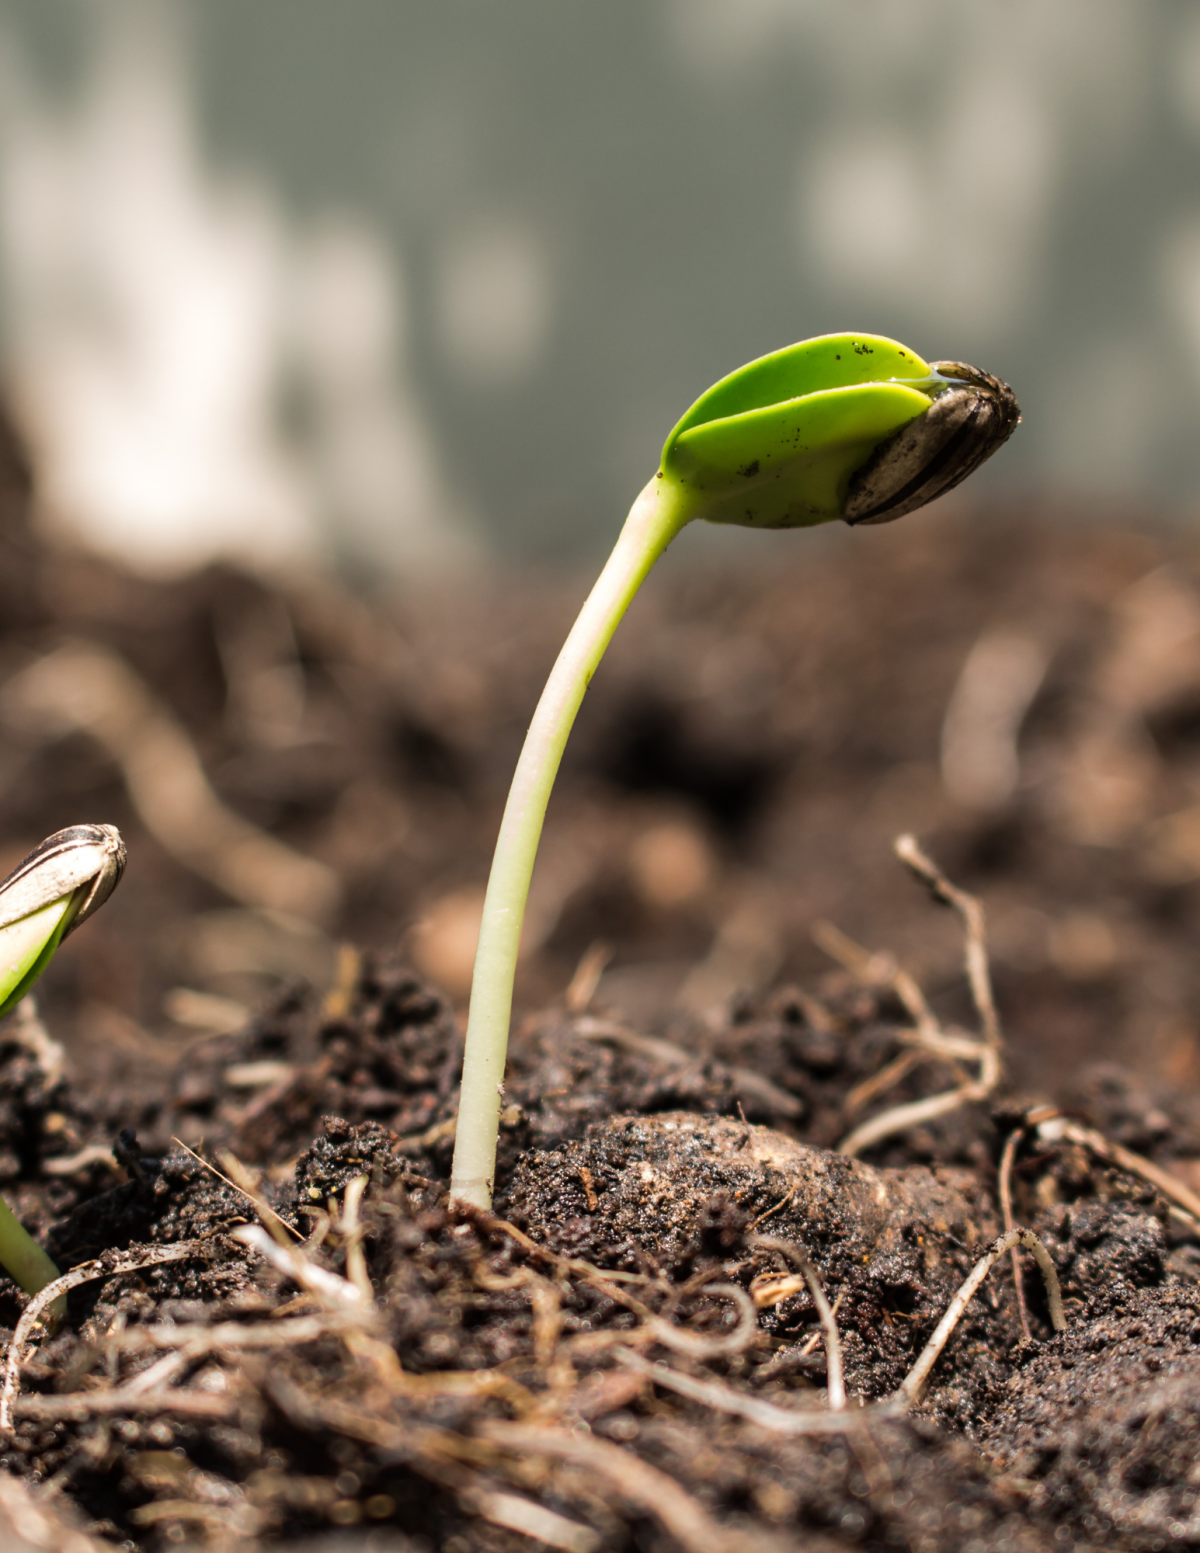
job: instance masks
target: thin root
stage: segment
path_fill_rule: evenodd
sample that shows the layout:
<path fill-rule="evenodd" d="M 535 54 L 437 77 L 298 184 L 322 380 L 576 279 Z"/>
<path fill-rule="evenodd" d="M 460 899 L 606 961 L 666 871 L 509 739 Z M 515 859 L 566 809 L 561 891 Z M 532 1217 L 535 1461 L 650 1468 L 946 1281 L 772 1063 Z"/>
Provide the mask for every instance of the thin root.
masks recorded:
<path fill-rule="evenodd" d="M 846 1433 L 857 1430 L 867 1421 L 899 1416 L 901 1408 L 893 1401 L 836 1412 L 824 1409 L 788 1409 L 743 1393 L 721 1381 L 700 1379 L 679 1373 L 663 1362 L 653 1363 L 630 1350 L 618 1349 L 615 1356 L 623 1365 L 649 1378 L 656 1384 L 717 1410 L 740 1416 L 772 1432 L 791 1435 Z"/>
<path fill-rule="evenodd" d="M 921 851 L 913 837 L 904 834 L 894 843 L 897 856 L 931 891 L 936 899 L 956 909 L 964 926 L 966 974 L 981 1027 L 978 1039 L 942 1029 L 915 980 L 888 955 L 873 955 L 826 923 L 813 932 L 818 944 L 867 985 L 890 987 L 914 1020 L 915 1030 L 900 1032 L 899 1038 L 910 1048 L 849 1094 L 845 1113 L 849 1116 L 901 1080 L 913 1068 L 915 1051 L 952 1063 L 964 1061 L 977 1064 L 977 1077 L 971 1081 L 960 1068 L 963 1081 L 955 1089 L 890 1108 L 852 1130 L 838 1146 L 838 1152 L 853 1156 L 889 1137 L 958 1109 L 965 1104 L 986 1099 L 1001 1079 L 1003 1044 L 992 989 L 986 948 L 984 912 L 980 901 L 950 883 L 938 867 Z"/>
<path fill-rule="evenodd" d="M 976 1264 L 951 1301 L 944 1316 L 907 1376 L 892 1398 L 906 1409 L 918 1401 L 932 1369 L 970 1302 L 997 1260 L 1019 1243 L 1032 1252 L 1039 1265 L 1045 1283 L 1052 1325 L 1055 1331 L 1063 1330 L 1066 1322 L 1057 1272 L 1044 1244 L 1033 1232 L 1023 1228 L 1016 1228 L 1001 1236 Z"/>
<path fill-rule="evenodd" d="M 828 1406 L 832 1412 L 840 1412 L 846 1407 L 846 1397 L 840 1337 L 835 1316 L 830 1306 L 817 1270 L 800 1246 L 793 1242 L 769 1236 L 752 1236 L 749 1243 L 757 1249 L 775 1251 L 782 1255 L 796 1267 L 808 1286 L 825 1337 Z"/>
<path fill-rule="evenodd" d="M 70 1290 L 94 1279 L 112 1277 L 151 1266 L 192 1257 L 207 1257 L 211 1248 L 209 1241 L 194 1240 L 153 1248 L 143 1248 L 135 1253 L 108 1254 L 96 1260 L 82 1264 L 47 1285 L 27 1302 L 9 1344 L 0 1392 L 0 1432 L 9 1433 L 12 1428 L 12 1404 L 18 1390 L 20 1363 L 35 1326 L 45 1311 Z"/>
<path fill-rule="evenodd" d="M 1151 1184 L 1186 1214 L 1196 1228 L 1200 1228 L 1200 1196 L 1169 1172 L 1140 1155 L 1108 1139 L 1098 1131 L 1061 1116 L 1052 1116 L 1038 1121 L 1038 1136 L 1046 1142 L 1071 1141 L 1088 1150 L 1099 1158 Z"/>
<path fill-rule="evenodd" d="M 1016 1151 L 1025 1133 L 1025 1127 L 1017 1127 L 1008 1135 L 1003 1150 L 999 1169 L 998 1190 L 1005 1232 L 1010 1233 L 1014 1227 L 1012 1207 L 1011 1177 Z M 1028 1342 L 1032 1336 L 1024 1290 L 1019 1251 L 1015 1244 L 1010 1251 L 1019 1318 L 1024 1340 Z"/>

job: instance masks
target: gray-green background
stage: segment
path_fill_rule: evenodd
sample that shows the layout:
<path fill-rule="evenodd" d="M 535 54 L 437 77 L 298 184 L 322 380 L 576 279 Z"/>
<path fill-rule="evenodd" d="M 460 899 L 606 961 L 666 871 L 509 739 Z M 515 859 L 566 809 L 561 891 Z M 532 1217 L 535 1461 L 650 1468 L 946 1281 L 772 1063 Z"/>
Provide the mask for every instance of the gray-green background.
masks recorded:
<path fill-rule="evenodd" d="M 64 523 L 152 564 L 177 564 L 211 549 L 336 555 L 358 568 L 415 568 L 486 545 L 511 556 L 595 550 L 606 544 L 674 419 L 715 376 L 786 341 L 845 326 L 897 335 L 925 354 L 976 361 L 1017 386 L 1027 423 L 985 479 L 995 487 L 1064 492 L 1190 513 L 1200 486 L 1200 8 L 1180 0 L 267 0 L 0 0 L 0 316 L 9 393 L 41 453 L 50 505 Z"/>

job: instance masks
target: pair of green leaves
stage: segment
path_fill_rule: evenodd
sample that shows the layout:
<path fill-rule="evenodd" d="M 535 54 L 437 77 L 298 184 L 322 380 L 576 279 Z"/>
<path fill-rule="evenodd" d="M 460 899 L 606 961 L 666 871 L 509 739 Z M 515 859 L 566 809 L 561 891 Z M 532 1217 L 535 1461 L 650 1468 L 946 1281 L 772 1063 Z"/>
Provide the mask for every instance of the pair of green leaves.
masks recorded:
<path fill-rule="evenodd" d="M 1013 392 L 997 378 L 961 363 L 926 362 L 898 342 L 868 334 L 837 334 L 805 341 L 752 362 L 712 386 L 674 427 L 662 453 L 661 477 L 671 482 L 687 506 L 708 521 L 763 528 L 810 526 L 843 517 L 850 523 L 878 523 L 899 517 L 955 486 L 1007 439 L 1020 418 Z"/>

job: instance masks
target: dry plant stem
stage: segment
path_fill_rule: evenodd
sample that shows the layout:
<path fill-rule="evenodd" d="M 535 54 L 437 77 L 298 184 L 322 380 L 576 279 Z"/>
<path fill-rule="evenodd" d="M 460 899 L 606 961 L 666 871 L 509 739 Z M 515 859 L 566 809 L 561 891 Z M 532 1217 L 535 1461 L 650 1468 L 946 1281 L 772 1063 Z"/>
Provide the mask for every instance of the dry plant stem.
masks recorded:
<path fill-rule="evenodd" d="M 794 1185 L 786 1195 L 751 1222 L 748 1228 L 752 1231 L 769 1218 L 772 1217 L 792 1201 L 797 1190 Z"/>
<path fill-rule="evenodd" d="M 545 1509 L 520 1495 L 496 1491 L 494 1485 L 471 1469 L 475 1464 L 494 1467 L 503 1459 L 492 1446 L 442 1429 L 402 1427 L 389 1420 L 372 1416 L 359 1407 L 351 1408 L 319 1398 L 276 1376 L 266 1383 L 271 1399 L 287 1417 L 308 1429 L 338 1433 L 390 1452 L 411 1465 L 428 1480 L 453 1493 L 464 1510 L 552 1546 L 564 1548 L 569 1553 L 593 1553 L 599 1542 L 591 1528 Z"/>
<path fill-rule="evenodd" d="M 921 1060 L 920 1053 L 910 1049 L 902 1052 L 875 1073 L 849 1091 L 843 1105 L 843 1113 L 847 1119 L 855 1115 L 878 1097 L 903 1079 Z"/>
<path fill-rule="evenodd" d="M 364 1296 L 361 1290 L 349 1281 L 310 1262 L 299 1249 L 281 1245 L 270 1236 L 262 1226 L 246 1224 L 234 1230 L 230 1237 L 258 1254 L 279 1272 L 290 1278 L 328 1310 L 350 1317 L 357 1316 L 357 1325 L 372 1325 L 376 1314 L 373 1298 Z"/>
<path fill-rule="evenodd" d="M 171 1141 L 176 1144 L 219 1180 L 244 1196 L 271 1228 L 276 1223 L 297 1240 L 302 1242 L 303 1236 L 295 1228 L 282 1219 L 263 1201 L 252 1191 L 222 1173 L 177 1137 L 173 1136 Z M 228 1159 L 233 1160 L 245 1178 L 248 1174 L 232 1155 L 226 1155 Z"/>
<path fill-rule="evenodd" d="M 615 629 L 650 568 L 690 516 L 682 511 L 668 481 L 654 478 L 635 501 L 611 555 L 568 636 L 543 690 L 519 759 L 501 823 L 485 900 L 473 976 L 451 1187 L 452 1196 L 480 1208 L 490 1208 L 516 963 L 527 895 L 546 808 L 565 744 L 583 695 Z"/>
<path fill-rule="evenodd" d="M 805 1357 L 814 1352 L 824 1335 L 823 1330 L 819 1327 L 806 1339 L 799 1349 L 799 1355 Z M 844 1301 L 847 1291 L 844 1287 L 838 1294 L 832 1303 L 831 1311 L 835 1319 Z"/>
<path fill-rule="evenodd" d="M 739 1307 L 739 1319 L 732 1331 L 718 1336 L 708 1336 L 677 1327 L 643 1307 L 639 1312 L 656 1341 L 676 1351 L 701 1360 L 733 1356 L 742 1352 L 753 1344 L 758 1334 L 758 1312 L 749 1295 L 736 1284 L 710 1284 L 702 1292 L 707 1296 L 729 1299 Z M 632 1305 L 627 1296 L 623 1302 Z"/>
<path fill-rule="evenodd" d="M 889 985 L 913 1018 L 916 1029 L 899 1035 L 905 1043 L 941 1060 L 974 1062 L 978 1067 L 978 1079 L 961 1083 L 957 1089 L 893 1107 L 853 1129 L 838 1146 L 838 1151 L 853 1157 L 887 1138 L 956 1110 L 963 1104 L 984 1100 L 994 1089 L 1002 1075 L 1002 1039 L 990 980 L 983 909 L 975 898 L 953 886 L 910 836 L 900 836 L 894 845 L 898 857 L 931 891 L 936 899 L 955 908 L 964 926 L 965 966 L 972 997 L 980 1020 L 981 1039 L 974 1039 L 942 1030 L 914 979 L 897 967 L 889 955 L 872 955 L 829 924 L 820 924 L 813 934 L 820 946 L 867 985 Z M 862 1105 L 861 1092 L 877 1095 L 909 1071 L 909 1066 L 899 1057 L 849 1097 Z"/>
<path fill-rule="evenodd" d="M 567 1258 L 537 1243 L 514 1225 L 488 1212 L 480 1212 L 472 1216 L 485 1233 L 494 1231 L 505 1234 L 531 1255 L 551 1263 L 563 1274 L 573 1272 L 581 1276 L 616 1283 L 644 1284 L 648 1282 L 647 1275 L 616 1270 L 602 1270 L 581 1259 Z"/>
<path fill-rule="evenodd" d="M 1048 1141 L 1064 1139 L 1080 1145 L 1104 1160 L 1152 1184 L 1200 1225 L 1200 1197 L 1175 1176 L 1141 1156 L 1106 1138 L 1097 1131 L 1065 1118 L 1054 1118 L 1040 1124 L 1038 1133 Z"/>
<path fill-rule="evenodd" d="M 1016 1150 L 1025 1132 L 1024 1127 L 1017 1127 L 1008 1135 L 1002 1153 L 998 1178 L 998 1190 L 1005 1232 L 1010 1233 L 1014 1227 L 1012 1207 L 1011 1179 Z M 1025 1296 L 1018 1248 L 1014 1245 L 1010 1252 L 1019 1317 L 1023 1338 L 1028 1342 L 1032 1336 Z"/>
<path fill-rule="evenodd" d="M 132 1327 L 105 1337 L 103 1345 L 105 1351 L 137 1352 L 149 1349 L 175 1350 L 185 1348 L 192 1357 L 199 1357 L 208 1352 L 236 1349 L 264 1349 L 296 1345 L 348 1329 L 353 1323 L 347 1317 L 332 1314 L 265 1320 L 251 1324 L 224 1322 L 211 1326 L 191 1323 L 176 1325 L 158 1324 Z"/>
<path fill-rule="evenodd" d="M 194 1390 L 131 1391 L 128 1387 L 115 1390 L 59 1395 L 33 1395 L 14 1398 L 12 1405 L 13 1418 L 26 1418 L 40 1422 L 83 1422 L 89 1419 L 127 1415 L 146 1417 L 168 1414 L 177 1418 L 209 1422 L 217 1422 L 236 1417 L 243 1407 L 238 1399 Z"/>
<path fill-rule="evenodd" d="M 180 1526 L 194 1522 L 202 1528 L 206 1541 L 219 1536 L 228 1546 L 228 1540 L 248 1530 L 246 1514 L 239 1509 L 228 1509 L 187 1499 L 155 1500 L 131 1511 L 129 1517 L 134 1526 L 152 1526 L 172 1522 Z"/>
<path fill-rule="evenodd" d="M 234 898 L 250 906 L 289 911 L 308 920 L 327 920 L 338 909 L 342 887 L 336 871 L 291 849 L 226 807 L 210 784 L 196 748 L 185 729 L 122 657 L 91 641 L 69 641 L 7 682 L 0 700 L 6 717 L 38 727 L 51 737 L 82 730 L 97 740 L 120 767 L 132 802 L 147 829 L 172 856 Z"/>
<path fill-rule="evenodd" d="M 758 1311 L 749 1295 L 739 1286 L 728 1284 L 710 1284 L 703 1291 L 706 1295 L 727 1298 L 739 1307 L 739 1320 L 733 1330 L 715 1338 L 681 1329 L 659 1316 L 619 1285 L 618 1279 L 626 1283 L 645 1284 L 645 1275 L 601 1270 L 582 1260 L 566 1258 L 539 1245 L 515 1226 L 488 1213 L 470 1214 L 483 1231 L 504 1233 L 531 1254 L 551 1263 L 560 1275 L 573 1274 L 641 1317 L 645 1324 L 643 1332 L 655 1341 L 698 1360 L 734 1356 L 752 1346 L 758 1335 Z M 640 1333 L 621 1332 L 618 1337 L 627 1342 L 639 1337 Z M 605 1334 L 580 1334 L 585 1340 Z"/>
<path fill-rule="evenodd" d="M 829 1304 L 818 1272 L 802 1249 L 793 1242 L 769 1236 L 753 1236 L 749 1243 L 756 1248 L 778 1252 L 794 1265 L 803 1277 L 809 1289 L 825 1337 L 828 1406 L 832 1412 L 839 1412 L 846 1407 L 846 1399 L 840 1338 L 835 1316 Z"/>
<path fill-rule="evenodd" d="M 864 1422 L 899 1416 L 901 1409 L 892 1401 L 861 1408 L 847 1409 L 837 1412 L 820 1409 L 788 1409 L 745 1394 L 720 1381 L 699 1379 L 672 1369 L 664 1362 L 652 1362 L 628 1349 L 617 1349 L 614 1355 L 622 1365 L 648 1377 L 653 1383 L 717 1410 L 743 1417 L 762 1428 L 781 1434 L 796 1435 L 847 1433 L 861 1428 Z"/>
<path fill-rule="evenodd" d="M 368 1184 L 369 1175 L 363 1174 L 351 1180 L 344 1189 L 343 1226 L 346 1244 L 345 1261 L 347 1279 L 358 1289 L 364 1300 L 374 1302 L 374 1290 L 370 1280 L 362 1244 L 363 1232 L 360 1220 L 360 1206 Z"/>
<path fill-rule="evenodd" d="M 589 947 L 581 957 L 564 995 L 564 1005 L 568 1014 L 579 1015 L 584 1014 L 594 998 L 603 974 L 613 956 L 613 947 L 599 939 Z"/>
<path fill-rule="evenodd" d="M 495 1420 L 482 1425 L 481 1438 L 518 1456 L 538 1455 L 557 1460 L 599 1476 L 639 1512 L 651 1515 L 689 1553 L 728 1553 L 752 1547 L 750 1538 L 721 1526 L 675 1479 L 615 1444 L 591 1436 Z"/>
<path fill-rule="evenodd" d="M 979 1084 L 968 1084 L 956 1090 L 896 1106 L 866 1122 L 846 1136 L 837 1147 L 837 1153 L 855 1157 L 884 1139 L 958 1109 L 964 1103 L 985 1099 L 990 1090 Z"/>
<path fill-rule="evenodd" d="M 1052 1322 L 1055 1332 L 1064 1329 L 1066 1321 L 1056 1269 L 1042 1241 L 1028 1229 L 1015 1228 L 997 1239 L 989 1250 L 976 1264 L 953 1298 L 937 1328 L 892 1400 L 908 1408 L 918 1401 L 931 1371 L 971 1300 L 996 1262 L 1010 1249 L 1020 1243 L 1033 1253 L 1044 1278 Z"/>
<path fill-rule="evenodd" d="M 43 1093 L 49 1093 L 63 1077 L 66 1066 L 66 1056 L 63 1046 L 52 1038 L 40 1017 L 35 996 L 31 993 L 24 996 L 13 1010 L 11 1021 L 5 1035 L 26 1047 L 34 1056 L 42 1072 L 41 1086 Z"/>
<path fill-rule="evenodd" d="M 950 883 L 935 863 L 922 852 L 914 837 L 906 834 L 899 837 L 894 844 L 896 855 L 930 890 L 936 899 L 956 909 L 964 925 L 966 971 L 973 998 L 981 1020 L 983 1039 L 996 1051 L 1002 1050 L 1002 1041 L 991 981 L 986 946 L 984 910 L 979 900 Z"/>
<path fill-rule="evenodd" d="M 548 1547 L 561 1549 L 565 1553 L 599 1553 L 604 1539 L 591 1527 L 563 1516 L 521 1495 L 485 1489 L 467 1489 L 459 1493 L 459 1500 L 467 1510 L 485 1520 L 518 1533 Z"/>
<path fill-rule="evenodd" d="M 828 921 L 820 921 L 813 926 L 812 938 L 821 949 L 866 986 L 891 990 L 909 1014 L 921 1035 L 937 1035 L 940 1027 L 919 986 L 911 974 L 899 967 L 891 954 L 884 952 L 871 953 Z"/>
<path fill-rule="evenodd" d="M 218 1156 L 228 1172 L 228 1177 L 223 1177 L 210 1165 L 206 1166 L 215 1174 L 244 1195 L 253 1206 L 262 1223 L 276 1241 L 285 1246 L 289 1244 L 286 1237 L 290 1235 L 297 1241 L 303 1241 L 303 1235 L 284 1220 L 263 1198 L 259 1189 L 259 1182 L 241 1161 L 227 1149 Z"/>
<path fill-rule="evenodd" d="M 191 1366 L 194 1356 L 190 1346 L 173 1353 L 168 1353 L 132 1378 L 123 1389 L 129 1396 L 151 1392 L 170 1385 Z"/>
<path fill-rule="evenodd" d="M 290 1278 L 328 1309 L 347 1317 L 347 1328 L 341 1335 L 346 1345 L 355 1356 L 370 1363 L 386 1384 L 395 1386 L 403 1383 L 403 1372 L 394 1349 L 375 1335 L 378 1323 L 378 1311 L 365 1262 L 358 1268 L 361 1280 L 357 1283 L 321 1268 L 310 1261 L 302 1249 L 284 1243 L 277 1230 L 274 1237 L 261 1225 L 246 1224 L 233 1231 L 231 1238 L 256 1251 L 279 1272 Z M 348 1234 L 352 1247 L 357 1233 L 357 1208 L 361 1193 L 350 1195 L 350 1225 Z M 328 1230 L 331 1221 L 325 1217 L 321 1239 Z M 237 1160 L 231 1163 L 241 1169 Z"/>
<path fill-rule="evenodd" d="M 0 1432 L 10 1432 L 12 1425 L 12 1405 L 19 1383 L 19 1368 L 24 1349 L 38 1320 L 57 1300 L 71 1289 L 98 1278 L 108 1278 L 151 1266 L 192 1257 L 207 1256 L 210 1248 L 208 1241 L 194 1240 L 125 1254 L 109 1255 L 81 1265 L 55 1280 L 28 1301 L 15 1329 L 8 1348 L 0 1394 Z"/>
<path fill-rule="evenodd" d="M 26 1482 L 6 1472 L 0 1475 L 0 1525 L 11 1526 L 18 1534 L 17 1546 L 10 1545 L 6 1553 L 113 1553 L 114 1544 L 107 1539 L 93 1539 L 74 1524 L 68 1526 L 59 1514 L 56 1504 L 58 1486 L 64 1480 L 61 1472 L 48 1482 L 39 1483 L 35 1490 Z"/>
<path fill-rule="evenodd" d="M 86 1146 L 73 1155 L 67 1156 L 57 1156 L 41 1161 L 41 1169 L 44 1174 L 52 1176 L 67 1176 L 87 1168 L 94 1164 L 102 1164 L 115 1171 L 120 1168 L 110 1149 L 103 1145 L 95 1144 Z"/>

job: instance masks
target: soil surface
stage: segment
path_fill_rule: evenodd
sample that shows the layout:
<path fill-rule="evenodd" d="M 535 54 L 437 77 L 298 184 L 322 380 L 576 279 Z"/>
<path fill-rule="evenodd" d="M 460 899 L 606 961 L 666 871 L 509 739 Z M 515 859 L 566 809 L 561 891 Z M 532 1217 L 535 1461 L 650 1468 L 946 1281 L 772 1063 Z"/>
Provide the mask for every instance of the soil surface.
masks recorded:
<path fill-rule="evenodd" d="M 28 1348 L 0 1466 L 43 1486 L 93 1535 L 131 1547 L 238 1546 L 317 1537 L 319 1547 L 475 1548 L 1152 1548 L 1200 1544 L 1196 1458 L 1200 1365 L 1200 1237 L 1195 1223 L 1150 1183 L 1008 1102 L 967 1103 L 858 1160 L 805 1143 L 805 1120 L 780 1116 L 741 1079 L 748 1026 L 765 1070 L 789 1075 L 780 1097 L 820 1088 L 820 1114 L 904 1053 L 908 1022 L 894 994 L 833 973 L 804 1000 L 779 992 L 689 1053 L 622 1049 L 628 1027 L 558 1009 L 524 1026 L 509 1087 L 497 1217 L 449 1209 L 445 1189 L 459 1035 L 449 1007 L 410 972 L 365 963 L 339 998 L 289 997 L 238 1033 L 196 1050 L 141 1141 L 113 1131 L 127 1116 L 47 1070 L 26 1027 L 0 1045 L 0 1084 L 26 1162 L 16 1201 L 65 1269 L 92 1263 L 59 1333 Z M 1013 1217 L 1043 1238 L 1059 1273 L 1068 1324 L 1056 1334 L 1033 1259 L 1021 1262 L 1027 1338 L 1007 1257 L 972 1302 L 911 1411 L 888 1406 L 957 1289 L 1001 1226 L 996 1170 L 1003 1141 L 1022 1126 L 1012 1153 Z M 1089 1119 L 1107 1139 L 1140 1126 L 1169 1161 L 1170 1119 L 1109 1069 L 1093 1093 Z M 834 1306 L 852 1412 L 836 1433 L 802 1431 L 828 1425 L 829 1361 L 796 1253 L 813 1260 Z M 197 1113 L 204 1118 L 208 1163 L 160 1139 Z M 956 1065 L 929 1060 L 889 1095 L 954 1085 Z M 268 1062 L 271 1082 L 247 1105 L 244 1069 Z M 0 1312 L 12 1324 L 22 1301 L 7 1285 Z"/>
<path fill-rule="evenodd" d="M 322 1553 L 728 1550 L 1162 1549 L 1200 1545 L 1200 1050 L 1196 1022 L 1200 896 L 1200 569 L 1184 543 L 1127 529 L 1071 528 L 1061 513 L 932 513 L 871 534 L 780 537 L 767 568 L 667 564 L 637 604 L 588 696 L 551 809 L 519 978 L 493 1217 L 447 1204 L 466 983 L 488 852 L 523 727 L 581 588 L 565 580 L 448 583 L 369 602 L 313 578 L 274 584 L 226 569 L 152 583 L 39 538 L 16 444 L 0 457 L 0 868 L 62 824 L 95 819 L 120 825 L 132 859 L 118 894 L 64 948 L 29 1006 L 0 1027 L 0 1189 L 75 1283 L 64 1323 L 12 1355 L 13 1427 L 0 1441 L 0 1538 L 20 1550 L 309 1547 Z M 963 923 L 917 890 L 890 853 L 905 830 L 983 904 L 1000 1028 L 963 969 Z M 1009 1221 L 1039 1236 L 1062 1284 L 1062 1330 L 1032 1254 L 996 1261 L 920 1386 L 901 1389 L 963 1280 Z M 849 1406 L 836 1418 L 839 1367 L 805 1271 L 814 1268 L 832 1306 Z M 10 1342 L 25 1299 L 0 1278 L 0 1322 Z"/>

